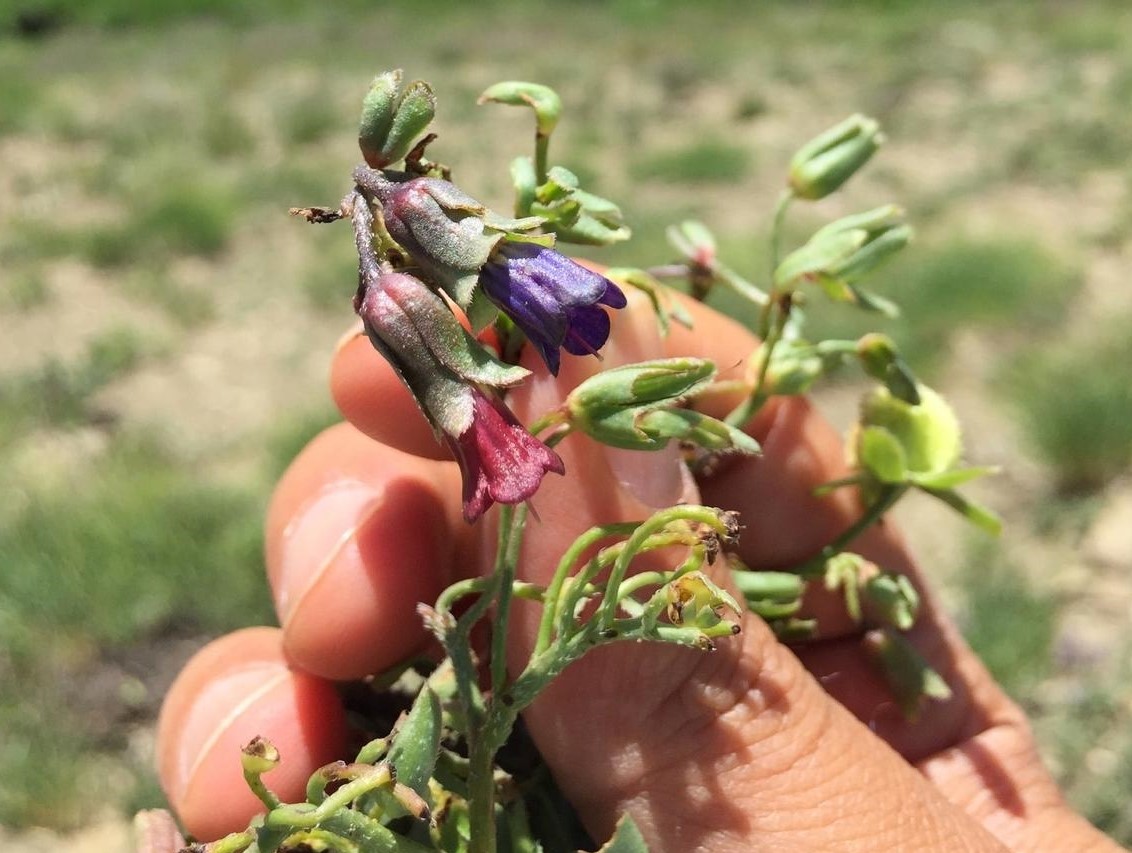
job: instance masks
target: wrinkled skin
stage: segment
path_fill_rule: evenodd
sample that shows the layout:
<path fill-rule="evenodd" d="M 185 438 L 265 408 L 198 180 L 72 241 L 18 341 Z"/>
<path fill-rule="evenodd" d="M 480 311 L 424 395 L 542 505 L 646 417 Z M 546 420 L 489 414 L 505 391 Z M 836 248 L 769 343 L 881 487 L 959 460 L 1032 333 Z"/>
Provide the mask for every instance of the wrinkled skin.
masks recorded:
<path fill-rule="evenodd" d="M 860 551 L 885 566 L 910 572 L 927 605 L 911 639 L 955 689 L 952 700 L 934 704 L 913 724 L 902 720 L 833 600 L 816 591 L 805 608 L 825 621 L 823 639 L 793 652 L 777 643 L 760 620 L 747 615 L 741 635 L 712 654 L 641 644 L 600 650 L 570 669 L 531 707 L 526 721 L 556 776 L 596 837 L 605 837 L 619 814 L 630 810 L 655 851 L 844 850 L 1045 850 L 1106 851 L 1118 849 L 1069 809 L 1038 758 L 1027 723 L 941 614 L 898 533 L 882 524 L 856 543 Z M 188 830 L 206 839 L 243 826 L 255 807 L 240 777 L 235 749 L 256 734 L 269 735 L 284 756 L 283 768 L 266 778 L 286 797 L 298 797 L 307 772 L 342 751 L 344 722 L 326 680 L 352 678 L 387 667 L 425 642 L 413 605 L 432 601 L 445 584 L 488 566 L 490 530 L 461 521 L 460 479 L 399 382 L 363 337 L 347 336 L 335 355 L 330 384 L 347 423 L 331 428 L 303 451 L 277 486 L 266 523 L 268 573 L 283 629 L 253 629 L 218 641 L 188 665 L 166 701 L 157 744 L 163 783 Z M 673 453 L 645 454 L 603 449 L 576 435 L 559 446 L 568 475 L 546 479 L 534 502 L 542 521 L 528 524 L 522 564 L 527 578 L 545 582 L 566 544 L 589 525 L 636 518 L 676 500 L 698 500 L 742 513 L 741 557 L 754 567 L 780 567 L 811 555 L 855 518 L 854 498 L 845 491 L 817 500 L 810 489 L 845 472 L 841 439 L 805 400 L 789 399 L 765 410 L 751 428 L 766 450 L 762 457 L 734 462 L 701 483 L 692 482 Z M 735 322 L 692 304 L 697 326 L 660 340 L 645 300 L 632 298 L 603 354 L 607 366 L 667 355 L 696 355 L 717 360 L 723 378 L 738 378 L 754 341 Z M 601 366 L 595 360 L 569 357 L 556 381 L 542 372 L 508 399 L 525 423 L 555 406 L 572 386 Z M 519 606 L 510 653 L 516 667 L 535 638 L 536 611 Z M 724 414 L 735 400 L 705 400 L 704 410 Z M 538 353 L 526 352 L 525 365 L 537 370 Z"/>

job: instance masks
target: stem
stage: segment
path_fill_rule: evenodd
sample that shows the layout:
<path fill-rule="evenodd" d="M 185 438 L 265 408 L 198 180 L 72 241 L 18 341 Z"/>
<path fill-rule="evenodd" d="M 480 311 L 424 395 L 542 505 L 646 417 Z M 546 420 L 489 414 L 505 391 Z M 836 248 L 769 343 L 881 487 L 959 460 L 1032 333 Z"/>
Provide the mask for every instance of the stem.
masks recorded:
<path fill-rule="evenodd" d="M 702 523 L 721 534 L 726 535 L 727 531 L 718 511 L 711 508 L 700 506 L 676 506 L 656 513 L 638 527 L 628 540 L 613 566 L 605 590 L 618 590 L 625 577 L 630 563 L 651 535 L 675 521 L 682 520 Z M 611 626 L 615 617 L 617 605 L 617 596 L 608 594 L 603 597 L 597 613 L 592 621 L 603 628 Z"/>
<path fill-rule="evenodd" d="M 639 524 L 635 522 L 623 523 L 594 527 L 579 536 L 561 558 L 546 592 L 545 602 L 532 658 L 544 652 L 551 643 L 558 605 L 558 601 L 564 584 L 573 566 L 580 560 L 583 553 L 598 542 L 611 536 L 631 534 Z"/>
<path fill-rule="evenodd" d="M 786 188 L 780 194 L 775 207 L 769 237 L 770 272 L 771 294 L 774 295 L 774 276 L 780 261 L 780 250 L 783 227 L 786 213 L 795 196 L 791 188 Z"/>
<path fill-rule="evenodd" d="M 527 505 L 523 504 L 516 508 L 508 505 L 502 505 L 500 513 L 499 541 L 494 572 L 498 583 L 496 612 L 492 632 L 492 644 L 490 665 L 493 701 L 502 688 L 506 679 L 506 649 L 507 631 L 519 553 L 522 542 L 522 532 L 529 511 Z"/>
<path fill-rule="evenodd" d="M 539 131 L 536 131 L 535 148 L 535 161 L 536 181 L 538 185 L 542 185 L 547 181 L 548 175 L 548 149 L 550 138 L 550 134 Z"/>
<path fill-rule="evenodd" d="M 817 577 L 822 573 L 825 561 L 839 553 L 850 543 L 882 517 L 908 490 L 908 485 L 886 487 L 877 501 L 868 507 L 862 516 L 833 541 L 827 545 L 815 557 L 803 563 L 796 572 L 803 577 Z"/>

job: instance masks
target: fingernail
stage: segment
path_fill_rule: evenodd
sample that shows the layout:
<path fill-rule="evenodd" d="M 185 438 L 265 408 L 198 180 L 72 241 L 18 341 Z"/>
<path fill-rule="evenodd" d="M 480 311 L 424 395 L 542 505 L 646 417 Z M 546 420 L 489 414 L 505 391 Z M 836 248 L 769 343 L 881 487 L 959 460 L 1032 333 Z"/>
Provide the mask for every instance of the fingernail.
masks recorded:
<path fill-rule="evenodd" d="M 622 489 L 645 506 L 659 508 L 696 500 L 696 487 L 676 445 L 672 444 L 659 451 L 636 451 L 603 446 L 610 471 Z"/>
<path fill-rule="evenodd" d="M 178 808 L 199 766 L 208 756 L 213 745 L 245 711 L 263 695 L 288 676 L 288 670 L 280 664 L 255 663 L 230 673 L 207 685 L 197 696 L 185 716 L 181 730 L 176 735 L 179 740 L 175 763 L 168 773 L 162 773 L 171 803 Z M 223 717 L 218 717 L 216 711 L 219 707 L 230 709 Z"/>
<path fill-rule="evenodd" d="M 285 625 L 296 604 L 317 581 L 336 556 L 352 544 L 358 527 L 368 518 L 368 510 L 380 496 L 380 491 L 368 484 L 358 481 L 338 482 L 312 498 L 283 532 L 279 575 L 273 586 L 276 610 L 281 624 Z"/>

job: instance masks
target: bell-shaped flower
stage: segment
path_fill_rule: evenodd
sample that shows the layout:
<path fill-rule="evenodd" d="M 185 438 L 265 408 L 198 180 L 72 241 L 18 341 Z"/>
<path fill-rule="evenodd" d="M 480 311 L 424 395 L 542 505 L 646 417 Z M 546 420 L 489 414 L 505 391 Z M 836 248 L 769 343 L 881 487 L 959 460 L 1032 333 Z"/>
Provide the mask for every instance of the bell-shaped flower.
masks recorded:
<path fill-rule="evenodd" d="M 531 498 L 547 472 L 565 473 L 561 458 L 526 430 L 490 388 L 514 385 L 527 376 L 527 370 L 500 362 L 464 330 L 439 295 L 411 275 L 386 272 L 365 283 L 354 302 L 369 339 L 400 375 L 439 437 L 445 441 L 462 470 L 465 520 L 473 522 L 495 502 L 514 504 Z"/>
<path fill-rule="evenodd" d="M 610 317 L 602 307 L 623 308 L 627 304 L 625 294 L 605 277 L 584 267 L 554 250 L 534 243 L 503 242 L 483 267 L 479 280 L 485 296 L 510 318 L 537 348 L 551 373 L 557 375 L 560 364 L 559 348 L 576 355 L 596 354 L 607 341 L 610 331 Z"/>

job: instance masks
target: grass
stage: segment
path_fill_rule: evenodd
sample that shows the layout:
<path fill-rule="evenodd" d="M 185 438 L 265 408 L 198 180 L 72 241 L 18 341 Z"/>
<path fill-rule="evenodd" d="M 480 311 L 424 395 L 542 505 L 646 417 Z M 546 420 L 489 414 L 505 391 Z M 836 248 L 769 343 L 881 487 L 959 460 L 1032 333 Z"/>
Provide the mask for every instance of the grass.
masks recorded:
<path fill-rule="evenodd" d="M 638 180 L 680 184 L 726 183 L 738 180 L 746 174 L 751 164 L 751 154 L 747 148 L 715 139 L 706 139 L 676 149 L 660 151 L 643 157 L 633 164 L 632 173 Z"/>
<path fill-rule="evenodd" d="M 1033 691 L 1051 672 L 1053 647 L 1057 632 L 1058 613 L 1056 600 L 1049 594 L 1035 589 L 1033 580 L 1007 560 L 1000 547 L 983 537 L 971 542 L 959 573 L 958 584 L 965 600 L 959 623 L 967 640 L 1005 690 L 1023 704 L 1033 706 L 1035 699 Z"/>
<path fill-rule="evenodd" d="M 120 326 L 110 328 L 92 340 L 83 357 L 73 364 L 64 364 L 56 360 L 50 360 L 40 367 L 27 373 L 0 380 L 0 447 L 35 428 L 58 428 L 94 423 L 104 419 L 91 400 L 97 391 L 135 368 L 144 358 L 149 345 L 134 328 Z"/>
<path fill-rule="evenodd" d="M 142 647 L 170 634 L 209 633 L 272 620 L 260 557 L 262 502 L 253 490 L 212 486 L 190 466 L 169 456 L 153 440 L 125 437 L 113 442 L 106 455 L 74 473 L 85 487 L 62 486 L 27 490 L 21 507 L 0 523 L 0 726 L 7 733 L 0 751 L 0 765 L 7 779 L 25 780 L 0 792 L 0 824 L 76 825 L 108 802 L 123 803 L 149 771 L 126 758 L 121 721 L 138 689 L 114 667 L 106 667 L 116 650 Z M 110 786 L 93 775 L 113 767 Z"/>
<path fill-rule="evenodd" d="M 1132 384 L 1119 368 L 1132 362 L 1132 339 L 1128 334 L 1128 318 L 1124 318 L 1086 341 L 1034 347 L 1020 354 L 1003 374 L 1002 388 L 1014 403 L 1030 446 L 1050 469 L 1056 491 L 1071 495 L 1096 491 L 1127 470 L 1132 461 Z"/>
<path fill-rule="evenodd" d="M 1073 297 L 1079 278 L 1073 267 L 1046 248 L 1031 241 L 1006 237 L 973 239 L 952 236 L 932 245 L 922 241 L 914 244 L 865 283 L 872 290 L 897 303 L 902 313 L 896 321 L 880 321 L 885 330 L 892 335 L 911 365 L 921 373 L 931 376 L 938 368 L 956 334 L 960 329 L 975 329 L 997 336 L 1001 345 L 1012 345 L 1022 333 L 1028 337 L 1054 327 Z M 816 295 L 812 300 L 814 321 L 810 333 L 817 337 L 829 334 L 850 337 L 876 327 L 877 318 L 857 315 L 842 306 L 828 306 Z"/>

